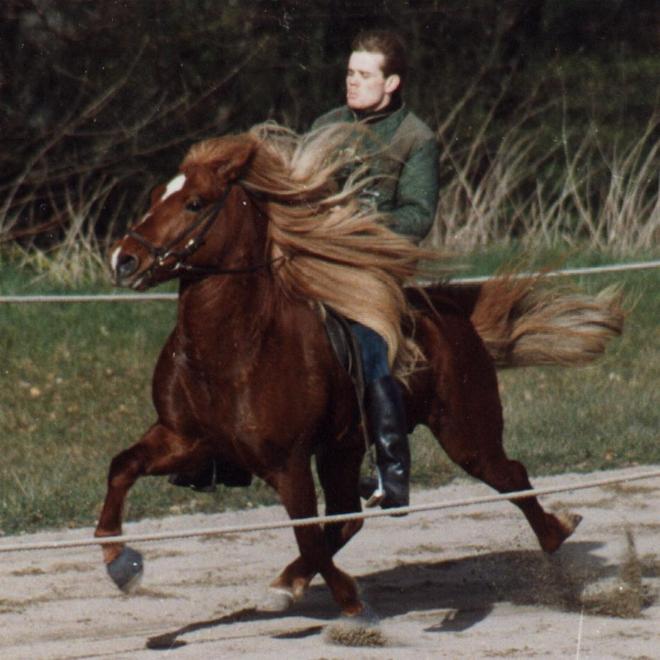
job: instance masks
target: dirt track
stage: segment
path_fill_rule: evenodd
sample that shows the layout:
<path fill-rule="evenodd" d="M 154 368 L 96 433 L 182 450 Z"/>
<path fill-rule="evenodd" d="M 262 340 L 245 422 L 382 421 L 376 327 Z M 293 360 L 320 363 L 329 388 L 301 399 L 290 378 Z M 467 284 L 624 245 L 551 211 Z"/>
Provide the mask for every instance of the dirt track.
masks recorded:
<path fill-rule="evenodd" d="M 336 607 L 323 583 L 315 580 L 306 599 L 285 615 L 257 611 L 265 586 L 295 554 L 292 530 L 136 544 L 145 557 L 146 569 L 141 586 L 130 596 L 120 594 L 107 578 L 97 548 L 0 554 L 0 658 L 155 658 L 159 657 L 324 658 L 660 658 L 660 479 L 544 497 L 544 507 L 569 509 L 584 515 L 584 521 L 566 545 L 552 559 L 542 555 L 524 518 L 512 504 L 500 503 L 368 521 L 364 529 L 338 556 L 338 565 L 357 577 L 365 595 L 382 620 L 373 630 L 338 625 Z M 126 533 L 220 526 L 283 519 L 283 509 L 275 507 L 209 516 L 180 516 L 126 526 Z M 469 481 L 432 491 L 414 491 L 413 504 L 489 494 L 487 487 Z M 90 537 L 91 530 L 68 531 L 0 539 L 4 543 Z M 588 474 L 534 480 L 538 487 L 588 479 Z M 642 471 L 637 468 L 590 476 L 611 476 Z M 637 551 L 631 551 L 625 530 L 629 528 Z"/>

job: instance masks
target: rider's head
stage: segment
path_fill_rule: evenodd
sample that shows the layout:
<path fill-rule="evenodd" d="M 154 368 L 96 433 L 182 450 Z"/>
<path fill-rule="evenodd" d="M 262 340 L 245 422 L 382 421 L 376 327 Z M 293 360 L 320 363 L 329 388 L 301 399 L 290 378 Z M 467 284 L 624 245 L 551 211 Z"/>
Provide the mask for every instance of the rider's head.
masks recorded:
<path fill-rule="evenodd" d="M 351 55 L 349 60 L 346 80 L 347 92 L 347 105 L 354 110 L 363 111 L 378 111 L 387 107 L 394 96 L 400 93 L 406 73 L 407 67 L 404 44 L 397 34 L 383 30 L 372 30 L 359 33 L 353 41 Z"/>

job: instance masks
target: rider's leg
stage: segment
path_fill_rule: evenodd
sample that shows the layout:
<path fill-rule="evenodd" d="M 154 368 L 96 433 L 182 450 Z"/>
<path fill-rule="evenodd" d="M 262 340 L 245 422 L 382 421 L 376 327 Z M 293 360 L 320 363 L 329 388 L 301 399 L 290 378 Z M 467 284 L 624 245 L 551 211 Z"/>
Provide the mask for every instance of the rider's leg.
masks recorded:
<path fill-rule="evenodd" d="M 365 383 L 365 404 L 371 435 L 376 448 L 376 460 L 380 484 L 369 479 L 361 480 L 361 491 L 368 496 L 380 485 L 386 493 L 381 503 L 382 508 L 406 506 L 409 502 L 410 453 L 407 435 L 405 412 L 400 387 L 390 372 L 387 357 L 387 346 L 382 337 L 369 328 L 357 323 L 352 323 L 351 328 L 358 341 L 362 357 Z"/>

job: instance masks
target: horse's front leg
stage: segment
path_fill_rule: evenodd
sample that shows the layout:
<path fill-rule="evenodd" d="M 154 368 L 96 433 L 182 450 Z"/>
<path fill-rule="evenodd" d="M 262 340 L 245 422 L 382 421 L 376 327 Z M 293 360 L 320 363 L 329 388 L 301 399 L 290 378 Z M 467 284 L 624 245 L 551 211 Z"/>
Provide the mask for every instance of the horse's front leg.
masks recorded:
<path fill-rule="evenodd" d="M 320 525 L 310 525 L 295 528 L 295 534 L 301 557 L 289 567 L 295 566 L 295 575 L 285 576 L 286 570 L 270 587 L 280 593 L 290 602 L 299 599 L 303 594 L 313 575 L 320 573 L 328 585 L 343 614 L 352 616 L 362 613 L 364 605 L 360 598 L 355 580 L 335 566 L 332 557 L 336 548 L 331 548 L 326 534 Z M 308 457 L 298 461 L 276 477 L 275 484 L 281 499 L 291 519 L 313 517 L 317 515 L 317 505 L 314 484 Z"/>
<path fill-rule="evenodd" d="M 362 443 L 358 440 L 354 442 L 345 442 L 346 446 L 342 447 L 341 456 L 334 450 L 320 451 L 317 455 L 317 469 L 326 500 L 326 515 L 360 512 L 361 508 L 358 490 L 358 482 L 363 455 Z M 266 606 L 270 609 L 280 611 L 288 608 L 292 602 L 301 598 L 315 574 L 308 567 L 301 555 L 284 569 L 271 585 L 270 599 Z M 326 547 L 333 556 L 363 527 L 363 520 L 358 519 L 341 523 L 327 524 L 323 526 Z"/>
<path fill-rule="evenodd" d="M 190 443 L 159 424 L 154 424 L 136 444 L 116 455 L 111 462 L 108 476 L 106 497 L 95 532 L 96 537 L 119 536 L 122 532 L 122 520 L 124 505 L 128 492 L 140 476 L 167 474 L 181 469 L 194 458 Z M 142 559 L 140 554 L 121 543 L 103 544 L 103 557 L 109 574 L 118 587 L 127 591 L 138 581 L 142 571 Z"/>

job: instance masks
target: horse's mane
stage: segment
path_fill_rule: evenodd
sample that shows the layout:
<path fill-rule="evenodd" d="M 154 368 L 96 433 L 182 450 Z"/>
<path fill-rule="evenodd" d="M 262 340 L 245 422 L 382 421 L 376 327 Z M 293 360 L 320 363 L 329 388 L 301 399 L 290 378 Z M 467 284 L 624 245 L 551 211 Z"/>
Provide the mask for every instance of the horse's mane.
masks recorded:
<path fill-rule="evenodd" d="M 360 194 L 375 178 L 366 175 L 367 165 L 356 166 L 355 154 L 350 148 L 357 137 L 355 124 L 336 124 L 300 135 L 272 122 L 254 126 L 244 138 L 255 140 L 256 147 L 249 166 L 240 178 L 245 189 L 267 198 L 268 238 L 271 258 L 278 261 L 273 272 L 287 294 L 330 306 L 348 318 L 371 328 L 384 338 L 387 344 L 389 361 L 399 376 L 405 377 L 412 369 L 420 354 L 416 345 L 403 337 L 401 327 L 403 319 L 413 316 L 401 287 L 417 273 L 419 261 L 434 255 L 387 228 L 387 217 L 360 200 Z"/>

